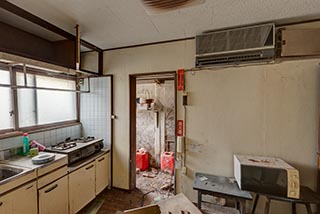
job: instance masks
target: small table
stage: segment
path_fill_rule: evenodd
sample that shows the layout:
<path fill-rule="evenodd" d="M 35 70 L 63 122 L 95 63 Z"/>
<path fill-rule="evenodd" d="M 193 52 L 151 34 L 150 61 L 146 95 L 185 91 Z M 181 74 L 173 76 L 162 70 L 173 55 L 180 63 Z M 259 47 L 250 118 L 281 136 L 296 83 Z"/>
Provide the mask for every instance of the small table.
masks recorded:
<path fill-rule="evenodd" d="M 233 199 L 237 202 L 237 208 L 240 209 L 240 213 L 243 214 L 245 213 L 246 200 L 252 200 L 252 196 L 249 192 L 240 190 L 237 183 L 235 179 L 221 176 L 218 176 L 201 173 L 196 173 L 194 183 L 193 189 L 198 190 L 198 208 L 201 209 L 202 198 L 202 194 L 211 195 L 217 197 Z"/>
<path fill-rule="evenodd" d="M 288 202 L 292 204 L 292 214 L 296 214 L 296 204 L 304 204 L 306 208 L 308 214 L 312 214 L 311 206 L 309 205 L 314 204 L 320 204 L 320 196 L 309 188 L 305 186 L 300 186 L 300 199 L 298 199 L 283 197 L 256 193 L 256 197 L 255 198 L 253 207 L 252 212 L 253 213 L 255 212 L 256 206 L 258 202 L 260 194 L 265 196 L 267 200 L 266 201 L 265 207 L 264 214 L 268 214 L 270 206 L 271 200 L 276 200 L 281 201 Z"/>

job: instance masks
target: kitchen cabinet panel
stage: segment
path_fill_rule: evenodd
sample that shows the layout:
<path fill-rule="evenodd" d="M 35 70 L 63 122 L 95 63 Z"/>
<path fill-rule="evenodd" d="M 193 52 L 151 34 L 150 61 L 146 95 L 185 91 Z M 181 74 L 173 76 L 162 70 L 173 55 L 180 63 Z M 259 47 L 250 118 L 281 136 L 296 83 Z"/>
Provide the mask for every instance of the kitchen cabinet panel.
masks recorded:
<path fill-rule="evenodd" d="M 39 214 L 55 214 L 59 213 L 63 214 L 63 213 L 67 214 L 68 212 L 68 178 L 69 177 L 65 176 L 49 185 L 46 186 L 39 190 Z"/>
<path fill-rule="evenodd" d="M 13 198 L 12 194 L 8 194 L 10 193 L 6 194 L 2 196 L 0 196 L 0 213 L 7 214 L 13 214 Z"/>
<path fill-rule="evenodd" d="M 0 213 L 11 214 L 36 214 L 37 212 L 37 195 L 36 182 L 31 182 L 27 184 L 0 197 Z M 18 201 L 18 206 L 17 204 Z"/>
<path fill-rule="evenodd" d="M 108 153 L 100 157 L 95 160 L 96 168 L 96 184 L 95 189 L 96 195 L 97 195 L 105 189 L 109 184 L 109 171 L 110 165 L 109 167 L 110 161 L 110 153 Z"/>
<path fill-rule="evenodd" d="M 79 211 L 92 200 L 95 198 L 95 163 L 94 161 L 90 163 L 69 174 L 69 188 L 70 214 L 72 214 L 77 213 Z"/>
<path fill-rule="evenodd" d="M 21 213 L 28 214 L 36 214 L 37 212 L 37 205 L 38 207 L 37 198 L 37 190 L 36 183 L 34 180 L 34 182 L 27 184 L 12 192 L 13 194 L 13 201 L 14 204 L 13 209 L 13 214 L 23 214 Z M 17 203 L 18 201 L 18 205 L 17 207 Z"/>

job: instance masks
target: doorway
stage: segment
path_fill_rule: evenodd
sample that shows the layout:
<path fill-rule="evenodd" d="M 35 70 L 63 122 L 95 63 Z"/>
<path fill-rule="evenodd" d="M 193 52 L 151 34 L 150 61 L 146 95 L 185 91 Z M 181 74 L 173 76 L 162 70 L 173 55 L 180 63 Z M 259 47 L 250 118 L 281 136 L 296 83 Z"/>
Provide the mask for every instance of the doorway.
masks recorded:
<path fill-rule="evenodd" d="M 166 72 L 164 73 L 159 73 L 130 75 L 130 189 L 137 189 L 145 195 L 144 205 L 161 200 L 166 199 L 174 195 L 175 191 L 175 172 L 174 168 L 175 164 L 175 141 L 176 107 L 176 72 Z"/>

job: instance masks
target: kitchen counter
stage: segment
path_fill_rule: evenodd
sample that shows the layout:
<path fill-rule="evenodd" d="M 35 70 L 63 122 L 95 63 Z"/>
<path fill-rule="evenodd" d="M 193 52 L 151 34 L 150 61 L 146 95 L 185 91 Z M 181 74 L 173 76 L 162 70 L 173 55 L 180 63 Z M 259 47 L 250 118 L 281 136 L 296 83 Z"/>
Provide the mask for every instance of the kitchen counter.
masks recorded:
<path fill-rule="evenodd" d="M 11 158 L 8 160 L 1 161 L 0 163 L 8 164 L 9 165 L 23 167 L 31 169 L 36 169 L 43 168 L 47 167 L 56 162 L 63 161 L 61 160 L 66 160 L 67 162 L 67 155 L 55 153 L 41 152 L 39 152 L 39 155 L 44 154 L 55 154 L 55 158 L 53 161 L 43 164 L 33 164 L 31 159 L 33 158 L 26 156 L 15 156 L 12 158 Z"/>
<path fill-rule="evenodd" d="M 60 168 L 64 166 L 67 167 L 68 159 L 67 155 L 55 153 L 41 152 L 38 154 L 55 154 L 55 158 L 53 161 L 43 164 L 33 164 L 30 157 L 18 156 L 14 156 L 8 160 L 0 161 L 0 166 L 16 168 L 24 170 L 22 172 L 16 175 L 4 180 L 0 182 L 0 195 L 5 193 L 22 185 L 33 180 L 42 178 L 46 174 Z M 76 170 L 89 163 L 94 161 L 101 156 L 111 151 L 109 148 L 104 148 L 99 152 L 87 158 L 77 162 L 68 166 L 68 173 L 71 173 Z"/>
<path fill-rule="evenodd" d="M 110 152 L 110 149 L 106 148 L 103 149 L 99 152 L 89 157 L 72 164 L 68 166 L 68 172 L 71 173 L 76 170 L 89 163 L 95 161 L 95 159 L 96 159 L 105 154 Z"/>
<path fill-rule="evenodd" d="M 5 179 L 0 182 L 0 195 L 7 192 L 28 182 L 34 180 L 39 177 L 62 166 L 67 165 L 68 160 L 66 155 L 59 154 L 55 154 L 55 160 L 48 163 L 42 164 L 37 165 L 33 164 L 30 157 L 14 156 L 8 160 L 0 161 L 0 166 L 24 170 L 18 174 Z M 46 154 L 46 152 L 41 152 L 38 154 Z"/>

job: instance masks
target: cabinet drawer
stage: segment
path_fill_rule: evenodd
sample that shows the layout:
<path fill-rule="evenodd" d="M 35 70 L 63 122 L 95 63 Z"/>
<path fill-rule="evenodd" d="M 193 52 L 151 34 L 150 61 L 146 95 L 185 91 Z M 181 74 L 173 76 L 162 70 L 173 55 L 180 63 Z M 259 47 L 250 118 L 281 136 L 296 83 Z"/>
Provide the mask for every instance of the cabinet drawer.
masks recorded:
<path fill-rule="evenodd" d="M 67 166 L 65 166 L 52 172 L 46 175 L 39 178 L 38 181 L 38 187 L 39 189 L 56 180 L 66 175 L 67 173 Z"/>
<path fill-rule="evenodd" d="M 63 157 L 62 159 L 58 160 L 53 163 L 47 165 L 43 167 L 40 167 L 38 170 L 38 176 L 42 176 L 46 174 L 68 164 L 68 160 L 67 157 Z"/>
<path fill-rule="evenodd" d="M 95 162 L 91 162 L 75 171 L 70 174 L 69 175 L 69 188 L 70 214 L 78 213 L 77 212 L 79 211 L 85 206 L 92 200 L 95 198 Z"/>
<path fill-rule="evenodd" d="M 100 157 L 95 160 L 96 168 L 96 195 L 97 195 L 103 191 L 109 184 L 109 171 L 110 157 L 109 153 L 106 154 Z"/>
<path fill-rule="evenodd" d="M 38 190 L 39 196 L 39 214 L 47 214 L 68 213 L 68 180 L 67 176 L 65 176 L 53 183 L 42 188 L 42 189 Z"/>

